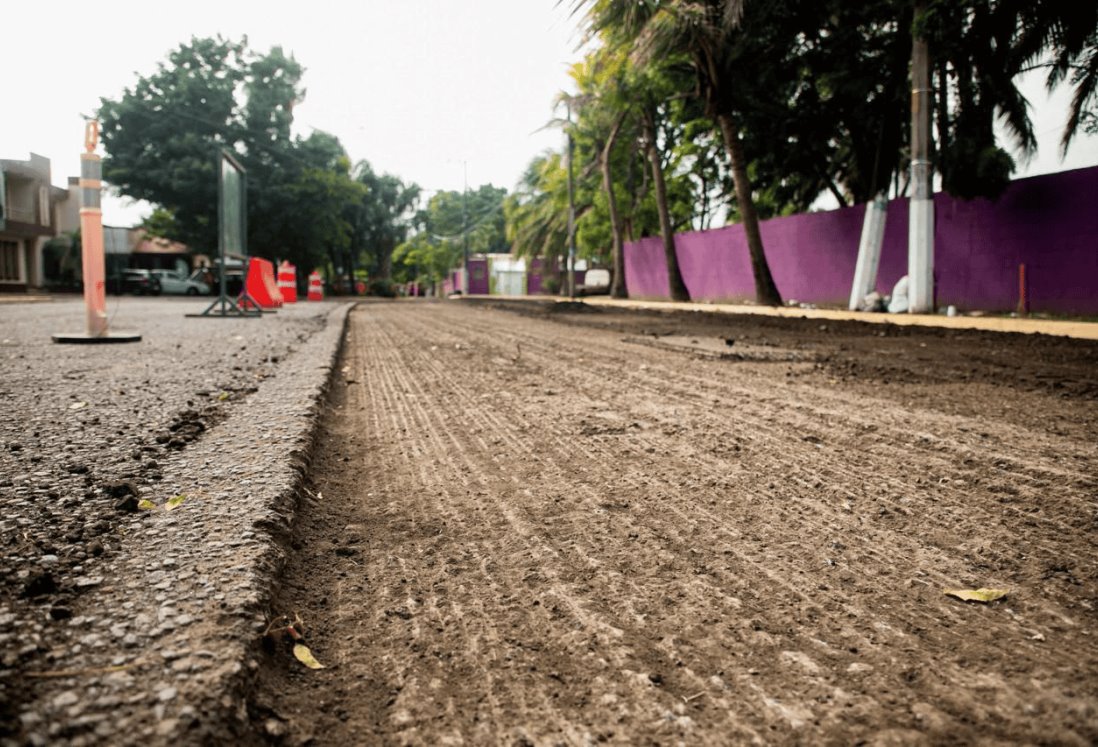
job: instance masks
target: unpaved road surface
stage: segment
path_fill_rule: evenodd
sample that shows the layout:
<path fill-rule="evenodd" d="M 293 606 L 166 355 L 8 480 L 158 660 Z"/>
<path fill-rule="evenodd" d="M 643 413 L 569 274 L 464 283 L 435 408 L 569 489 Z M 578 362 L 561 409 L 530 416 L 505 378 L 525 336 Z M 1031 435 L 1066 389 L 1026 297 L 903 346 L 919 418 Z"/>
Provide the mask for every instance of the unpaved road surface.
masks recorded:
<path fill-rule="evenodd" d="M 451 302 L 366 304 L 352 313 L 343 360 L 317 456 L 275 613 L 301 613 L 309 645 L 326 670 L 309 671 L 278 649 L 263 660 L 251 710 L 258 734 L 298 744 L 436 744 L 1035 743 L 1098 743 L 1098 345 L 1058 339 L 770 319 L 609 312 L 570 313 L 526 306 L 524 313 Z M 957 601 L 943 588 L 1007 588 L 1006 599 L 986 605 Z"/>

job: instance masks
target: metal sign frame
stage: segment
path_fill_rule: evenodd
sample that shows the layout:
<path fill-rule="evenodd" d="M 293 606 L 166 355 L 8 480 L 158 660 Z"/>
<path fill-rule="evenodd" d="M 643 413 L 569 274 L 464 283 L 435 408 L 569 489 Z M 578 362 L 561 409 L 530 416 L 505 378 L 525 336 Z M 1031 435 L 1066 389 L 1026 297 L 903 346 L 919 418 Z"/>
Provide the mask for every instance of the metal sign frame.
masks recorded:
<path fill-rule="evenodd" d="M 247 171 L 228 150 L 219 147 L 215 160 L 218 188 L 218 237 L 219 269 L 219 296 L 201 314 L 187 314 L 191 317 L 246 317 L 253 318 L 262 316 L 258 303 L 248 294 L 246 281 L 249 267 L 247 248 Z M 227 293 L 227 260 L 230 256 L 243 258 L 244 284 L 239 303 Z M 238 187 L 235 191 L 236 216 L 228 215 L 227 204 L 235 196 L 227 188 L 226 167 L 236 174 Z"/>

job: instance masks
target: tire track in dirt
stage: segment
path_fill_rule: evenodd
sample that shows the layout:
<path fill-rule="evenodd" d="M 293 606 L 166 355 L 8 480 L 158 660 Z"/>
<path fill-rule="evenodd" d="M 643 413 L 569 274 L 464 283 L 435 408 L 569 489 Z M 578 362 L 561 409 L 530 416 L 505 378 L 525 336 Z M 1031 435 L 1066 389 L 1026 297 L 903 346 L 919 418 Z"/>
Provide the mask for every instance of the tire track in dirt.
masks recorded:
<path fill-rule="evenodd" d="M 979 426 L 1007 455 L 1027 435 L 1012 428 L 849 394 L 825 386 L 773 381 L 774 364 L 728 364 L 622 343 L 616 333 L 575 329 L 460 306 L 369 305 L 354 313 L 347 349 L 350 384 L 341 390 L 320 461 L 325 507 L 310 529 L 297 578 L 291 568 L 285 596 L 312 595 L 319 636 L 339 668 L 310 679 L 292 671 L 266 675 L 318 693 L 321 710 L 312 717 L 267 688 L 262 696 L 301 734 L 320 727 L 336 744 L 371 738 L 396 743 L 686 740 L 701 743 L 969 737 L 1087 739 L 1095 732 L 1094 654 L 1079 656 L 1094 617 L 1062 623 L 1054 633 L 1064 647 L 1019 640 L 1018 630 L 1061 617 L 1094 592 L 1094 557 L 1084 529 L 1056 517 L 1032 522 L 976 503 L 972 477 L 983 477 L 997 457 L 973 448 L 959 428 Z M 1045 556 L 1063 558 L 1084 585 L 982 611 L 942 600 L 936 587 L 962 575 L 1000 576 L 961 560 L 966 530 L 949 527 L 960 520 L 987 546 L 1013 538 Z M 1068 460 L 1064 468 L 1050 450 L 1009 460 L 1012 473 L 999 478 L 1022 495 L 1046 485 L 1065 491 L 1056 511 L 1085 502 L 1094 447 L 1061 438 Z M 1018 582 L 1034 580 L 1017 561 L 990 548 L 978 560 L 1010 564 Z M 325 604 L 309 591 L 310 569 L 337 590 Z M 1067 715 L 1061 728 L 1035 729 L 1033 719 L 1059 710 Z M 1009 659 L 995 648 L 1004 635 L 1018 647 Z M 887 510 L 889 518 L 864 517 L 866 504 Z M 882 439 L 861 448 L 867 425 Z"/>
<path fill-rule="evenodd" d="M 812 488 L 819 484 L 821 476 L 827 476 L 828 470 L 822 469 L 818 466 L 814 466 L 807 470 L 800 467 L 794 462 L 784 465 L 785 470 L 791 470 L 796 473 L 805 473 L 807 477 L 798 477 L 803 488 Z M 909 509 L 895 502 L 886 500 L 885 505 L 904 514 L 910 513 Z M 894 486 L 895 490 L 909 491 L 909 486 Z M 941 578 L 937 582 L 948 585 L 949 579 Z M 824 507 L 817 502 L 812 508 L 818 510 Z M 854 470 L 854 465 L 847 465 L 846 470 Z M 849 496 L 855 496 L 850 491 Z"/>
<path fill-rule="evenodd" d="M 818 477 L 823 476 L 827 476 L 827 470 L 820 470 L 815 472 L 811 472 L 809 482 L 814 481 L 818 481 Z M 890 504 L 889 509 L 897 510 L 901 513 L 906 513 L 909 511 L 892 501 L 886 501 L 886 504 Z M 900 487 L 894 482 L 889 486 L 897 490 L 908 490 L 907 486 Z M 958 501 L 953 508 L 959 508 L 963 511 L 966 505 Z M 853 465 L 844 466 L 844 469 L 849 471 L 855 468 Z M 794 465 L 792 465 L 791 468 L 802 471 Z M 925 439 L 929 436 L 920 436 L 920 439 Z M 959 493 L 962 499 L 963 501 L 963 494 Z M 943 523 L 948 523 L 948 521 L 943 521 Z M 1062 525 L 1060 528 L 1064 528 Z"/>
<path fill-rule="evenodd" d="M 444 466 L 447 480 L 460 479 L 467 490 L 471 486 L 469 480 L 463 476 L 470 467 L 475 466 L 463 449 L 462 444 L 451 436 L 446 438 L 447 432 L 432 426 L 434 419 L 419 403 L 419 398 L 426 395 L 417 381 L 405 376 L 398 366 L 381 365 L 383 387 L 387 393 L 384 399 L 392 403 L 391 393 L 398 390 L 412 395 L 407 401 L 412 405 L 404 408 L 394 408 L 408 428 L 414 427 L 434 444 L 433 452 L 446 454 L 450 457 Z M 432 504 L 432 513 L 443 518 L 443 524 L 450 523 L 445 509 L 437 501 Z M 473 627 L 467 614 L 458 617 L 465 629 Z M 491 630 L 486 620 L 475 620 L 476 628 Z M 444 502 L 452 502 L 457 493 L 450 491 L 443 494 Z M 405 688 L 408 699 L 418 697 L 415 688 Z M 479 637 L 475 636 L 465 638 L 475 645 Z M 493 707 L 489 717 L 494 716 L 499 707 Z M 483 575 L 489 576 L 482 562 L 481 568 Z M 460 468 L 459 462 L 463 462 L 465 469 Z M 424 479 L 425 475 L 421 473 L 419 478 Z M 406 420 L 409 415 L 412 421 Z M 428 486 L 432 483 L 425 481 Z M 489 676 L 489 690 L 491 681 Z"/>

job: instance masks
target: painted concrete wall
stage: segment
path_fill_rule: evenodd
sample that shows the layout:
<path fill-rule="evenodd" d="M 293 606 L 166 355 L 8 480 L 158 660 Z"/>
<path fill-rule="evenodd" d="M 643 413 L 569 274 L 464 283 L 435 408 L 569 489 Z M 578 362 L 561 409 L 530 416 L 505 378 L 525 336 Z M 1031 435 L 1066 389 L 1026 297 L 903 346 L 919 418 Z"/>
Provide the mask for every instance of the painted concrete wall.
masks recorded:
<path fill-rule="evenodd" d="M 1015 181 L 998 201 L 962 201 L 943 194 L 936 195 L 935 260 L 938 305 L 954 304 L 962 309 L 1011 310 L 1018 304 L 1018 265 L 1025 263 L 1031 310 L 1073 314 L 1098 314 L 1098 167 L 1094 167 Z M 865 206 L 765 220 L 760 228 L 771 269 L 783 298 L 812 303 L 844 305 L 848 302 Z M 680 267 L 691 296 L 696 300 L 741 301 L 754 299 L 754 284 L 742 226 L 736 225 L 710 231 L 679 234 L 676 239 Z M 667 273 L 660 238 L 651 237 L 625 246 L 626 278 L 631 298 L 667 298 Z M 907 199 L 896 199 L 889 204 L 877 289 L 886 294 L 907 269 Z"/>

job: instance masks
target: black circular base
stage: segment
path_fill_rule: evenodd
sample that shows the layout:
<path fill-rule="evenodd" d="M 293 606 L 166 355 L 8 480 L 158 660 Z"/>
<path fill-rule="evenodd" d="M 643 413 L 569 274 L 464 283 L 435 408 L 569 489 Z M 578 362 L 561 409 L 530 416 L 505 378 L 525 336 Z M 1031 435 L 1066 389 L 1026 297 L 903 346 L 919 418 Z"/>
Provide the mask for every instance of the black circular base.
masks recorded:
<path fill-rule="evenodd" d="M 142 338 L 140 334 L 132 332 L 110 332 L 101 336 L 93 336 L 86 333 L 64 333 L 51 335 L 53 342 L 63 344 L 103 344 L 139 342 Z"/>

